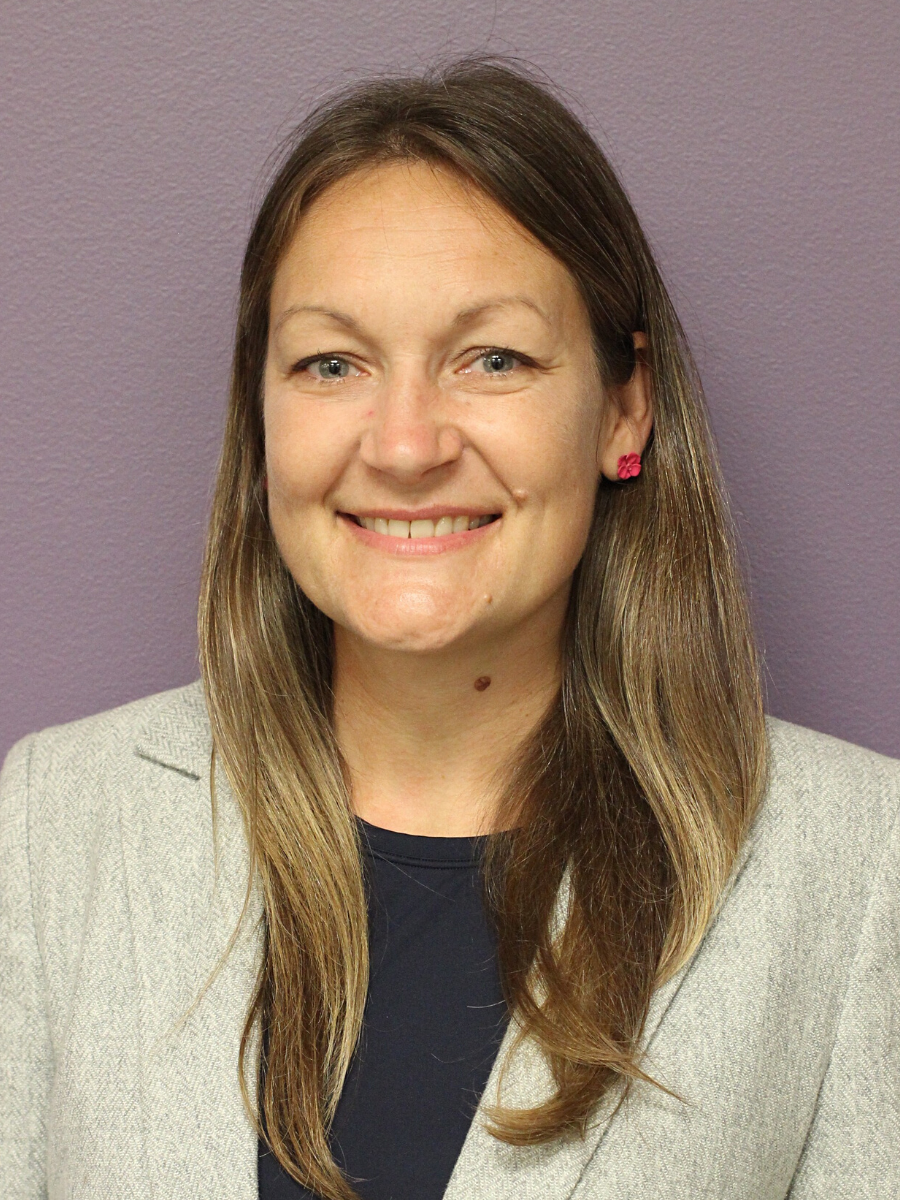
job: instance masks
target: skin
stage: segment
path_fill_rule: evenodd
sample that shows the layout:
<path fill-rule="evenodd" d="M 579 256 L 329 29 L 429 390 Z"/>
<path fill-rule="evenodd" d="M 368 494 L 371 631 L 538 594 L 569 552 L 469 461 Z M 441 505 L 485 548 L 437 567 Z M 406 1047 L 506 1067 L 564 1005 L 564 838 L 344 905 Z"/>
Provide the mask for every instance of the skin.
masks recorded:
<path fill-rule="evenodd" d="M 391 164 L 358 172 L 323 193 L 305 216 L 275 275 L 270 304 L 270 337 L 264 380 L 264 414 L 269 515 L 280 552 L 301 589 L 335 622 L 335 730 L 350 773 L 354 807 L 361 817 L 385 828 L 435 836 L 468 836 L 494 827 L 497 773 L 545 712 L 559 685 L 560 639 L 572 575 L 585 546 L 599 474 L 615 479 L 619 455 L 643 451 L 652 426 L 650 388 L 642 354 L 629 384 L 605 395 L 597 374 L 587 310 L 567 269 L 491 200 L 445 169 L 423 164 Z M 498 517 L 485 527 L 445 538 L 399 539 L 364 530 L 353 517 L 412 519 L 443 514 Z"/>

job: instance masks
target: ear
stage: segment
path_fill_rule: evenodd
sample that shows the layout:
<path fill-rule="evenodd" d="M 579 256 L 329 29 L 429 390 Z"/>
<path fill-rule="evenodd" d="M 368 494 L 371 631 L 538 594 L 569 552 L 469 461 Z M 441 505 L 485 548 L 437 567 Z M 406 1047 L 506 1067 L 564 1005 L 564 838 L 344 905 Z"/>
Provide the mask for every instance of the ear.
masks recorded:
<path fill-rule="evenodd" d="M 635 332 L 633 336 L 635 351 L 635 368 L 631 377 L 626 383 L 608 390 L 606 397 L 606 411 L 598 449 L 598 466 L 603 476 L 611 480 L 618 480 L 617 468 L 620 457 L 632 453 L 643 454 L 653 426 L 653 401 L 649 367 L 646 359 L 647 337 L 643 332 Z"/>

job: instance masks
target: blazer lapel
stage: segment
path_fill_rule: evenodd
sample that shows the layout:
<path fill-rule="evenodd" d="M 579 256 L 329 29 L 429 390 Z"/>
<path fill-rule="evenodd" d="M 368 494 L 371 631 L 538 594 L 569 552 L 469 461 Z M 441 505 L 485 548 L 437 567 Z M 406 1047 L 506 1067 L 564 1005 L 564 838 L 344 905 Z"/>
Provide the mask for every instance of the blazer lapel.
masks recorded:
<path fill-rule="evenodd" d="M 191 1200 L 199 1195 L 223 1194 L 231 1200 L 255 1200 L 257 1193 L 256 1136 L 242 1103 L 237 1072 L 237 1051 L 259 959 L 262 901 L 256 887 L 232 951 L 195 1005 L 238 924 L 246 888 L 249 861 L 241 814 L 222 771 L 216 779 L 218 863 L 214 862 L 209 788 L 210 734 L 202 694 L 197 686 L 184 690 L 152 718 L 139 737 L 135 751 L 144 762 L 140 785 L 128 796 L 129 814 L 123 825 L 123 842 L 142 1003 L 140 1016 L 148 1158 L 156 1196 L 163 1200 Z M 259 1048 L 251 1041 L 245 1077 L 251 1098 L 255 1096 L 254 1071 Z"/>
<path fill-rule="evenodd" d="M 498 1101 L 498 1085 L 502 1085 L 503 1102 L 514 1107 L 533 1107 L 553 1095 L 552 1079 L 544 1058 L 531 1041 L 522 1042 L 514 1055 L 510 1053 L 517 1032 L 511 1023 L 502 1044 L 483 1097 L 445 1194 L 445 1200 L 544 1200 L 549 1196 L 562 1200 L 570 1196 L 600 1145 L 614 1113 L 618 1092 L 614 1090 L 601 1104 L 584 1138 L 575 1138 L 545 1146 L 524 1148 L 508 1146 L 492 1136 L 486 1129 L 484 1107 Z M 684 968 L 655 993 L 649 1010 L 645 1033 L 645 1045 L 649 1045 L 688 968 Z"/>
<path fill-rule="evenodd" d="M 484 1108 L 498 1102 L 501 1086 L 503 1103 L 515 1107 L 534 1107 L 553 1094 L 554 1087 L 545 1059 L 531 1041 L 526 1040 L 511 1054 L 517 1031 L 512 1022 L 502 1043 L 483 1096 L 446 1191 L 443 1200 L 545 1200 L 549 1195 L 558 1200 L 571 1198 L 589 1164 L 601 1150 L 603 1140 L 615 1113 L 620 1091 L 614 1088 L 599 1106 L 584 1138 L 574 1138 L 547 1146 L 511 1148 L 488 1133 Z M 700 950 L 654 993 L 648 1011 L 643 1037 L 646 1069 L 653 1075 L 652 1044 L 665 1017 Z M 718 915 L 748 859 L 753 837 L 744 842 L 715 910 Z M 602 1193 L 592 1189 L 591 1196 L 600 1200 Z"/>

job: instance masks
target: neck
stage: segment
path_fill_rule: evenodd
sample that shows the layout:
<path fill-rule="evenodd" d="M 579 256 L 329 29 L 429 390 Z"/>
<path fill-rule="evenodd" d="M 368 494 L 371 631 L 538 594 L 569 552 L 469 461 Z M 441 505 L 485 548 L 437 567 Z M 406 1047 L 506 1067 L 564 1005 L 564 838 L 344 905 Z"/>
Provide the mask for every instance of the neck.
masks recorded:
<path fill-rule="evenodd" d="M 452 648 L 425 654 L 390 650 L 364 643 L 342 628 L 335 627 L 335 725 L 339 746 L 349 769 L 354 811 L 371 824 L 396 831 L 429 836 L 471 836 L 493 830 L 504 769 L 544 715 L 559 690 L 561 618 L 553 620 L 545 619 L 507 634 L 499 644 Z"/>

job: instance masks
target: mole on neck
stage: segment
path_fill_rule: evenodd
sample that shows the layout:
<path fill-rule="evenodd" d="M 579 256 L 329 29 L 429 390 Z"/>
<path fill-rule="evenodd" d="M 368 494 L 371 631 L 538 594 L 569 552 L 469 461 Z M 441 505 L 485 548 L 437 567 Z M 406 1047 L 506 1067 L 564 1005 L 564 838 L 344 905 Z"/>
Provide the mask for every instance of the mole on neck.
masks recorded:
<path fill-rule="evenodd" d="M 491 685 L 491 678 L 488 676 L 482 676 L 475 680 L 474 686 L 476 691 L 481 692 L 485 691 Z"/>

